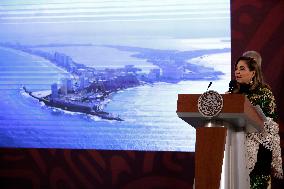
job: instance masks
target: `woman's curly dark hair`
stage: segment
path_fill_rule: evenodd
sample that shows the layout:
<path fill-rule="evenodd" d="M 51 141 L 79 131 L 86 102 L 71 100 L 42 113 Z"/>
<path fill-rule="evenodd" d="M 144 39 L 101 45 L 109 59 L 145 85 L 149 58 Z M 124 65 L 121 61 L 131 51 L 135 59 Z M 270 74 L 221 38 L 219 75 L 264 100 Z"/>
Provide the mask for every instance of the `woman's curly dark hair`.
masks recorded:
<path fill-rule="evenodd" d="M 260 65 L 256 62 L 256 60 L 250 57 L 249 57 L 242 56 L 238 58 L 235 64 L 235 69 L 236 69 L 238 64 L 241 60 L 245 62 L 248 67 L 250 71 L 255 71 L 255 74 L 253 78 L 252 79 L 252 83 L 250 85 L 249 89 L 252 90 L 253 90 L 259 86 L 265 86 L 269 88 L 271 88 L 265 83 L 264 82 L 263 76 Z M 233 91 L 231 92 L 236 93 L 240 93 L 240 85 L 241 84 L 237 83 Z"/>

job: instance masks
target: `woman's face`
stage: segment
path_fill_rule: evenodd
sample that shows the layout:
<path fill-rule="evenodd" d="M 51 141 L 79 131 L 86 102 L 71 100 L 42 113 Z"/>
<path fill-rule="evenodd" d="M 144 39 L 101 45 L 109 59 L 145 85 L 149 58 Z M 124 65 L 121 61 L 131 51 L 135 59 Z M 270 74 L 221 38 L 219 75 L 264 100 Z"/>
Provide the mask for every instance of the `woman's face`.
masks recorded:
<path fill-rule="evenodd" d="M 247 64 L 245 60 L 240 60 L 237 64 L 235 70 L 235 78 L 239 84 L 240 83 L 245 84 L 249 84 L 253 77 L 254 77 L 255 73 L 255 71 L 250 71 Z"/>

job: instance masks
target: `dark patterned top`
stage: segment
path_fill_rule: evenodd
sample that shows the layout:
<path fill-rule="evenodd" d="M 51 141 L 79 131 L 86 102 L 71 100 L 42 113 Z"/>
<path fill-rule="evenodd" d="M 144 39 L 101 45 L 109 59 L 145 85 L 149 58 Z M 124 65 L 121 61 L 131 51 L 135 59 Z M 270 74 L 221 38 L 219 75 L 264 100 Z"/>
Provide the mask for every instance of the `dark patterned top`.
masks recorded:
<path fill-rule="evenodd" d="M 258 189 L 267 188 L 267 187 L 269 183 L 271 172 L 272 152 L 261 144 L 260 143 L 257 155 L 257 162 L 256 162 L 253 170 L 251 171 L 250 176 L 250 189 Z M 270 117 L 271 118 L 275 121 L 277 120 L 276 107 L 275 99 L 273 95 L 271 90 L 266 86 L 262 86 L 260 85 L 253 89 L 248 85 L 246 86 L 241 86 L 241 88 L 243 88 L 239 93 L 246 95 L 250 102 L 254 105 L 259 105 L 266 117 Z"/>
<path fill-rule="evenodd" d="M 277 118 L 275 98 L 274 97 L 271 90 L 270 91 L 269 86 L 265 85 L 259 85 L 253 88 L 250 84 L 237 84 L 233 86 L 232 93 L 242 94 L 246 95 L 249 100 L 254 106 L 259 105 L 266 117 L 270 117 L 271 118 L 276 122 L 277 122 Z"/>
<path fill-rule="evenodd" d="M 271 118 L 275 121 L 277 120 L 276 105 L 275 99 L 273 95 L 271 90 L 268 87 L 264 86 L 258 86 L 260 87 L 256 87 L 256 89 L 252 90 L 248 90 L 245 94 L 249 100 L 253 105 L 259 105 L 266 117 L 270 117 Z"/>

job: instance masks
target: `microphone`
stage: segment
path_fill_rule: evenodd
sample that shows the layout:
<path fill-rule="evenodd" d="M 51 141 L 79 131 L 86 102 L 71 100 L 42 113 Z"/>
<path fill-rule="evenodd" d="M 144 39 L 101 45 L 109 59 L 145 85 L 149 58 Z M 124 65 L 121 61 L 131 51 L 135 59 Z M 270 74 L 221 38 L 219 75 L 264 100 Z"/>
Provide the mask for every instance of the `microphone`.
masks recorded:
<path fill-rule="evenodd" d="M 235 80 L 231 80 L 229 84 L 229 92 L 232 93 L 234 89 L 235 89 L 237 85 L 237 81 Z"/>
<path fill-rule="evenodd" d="M 206 91 L 211 87 L 212 83 L 211 81 L 208 86 Z"/>

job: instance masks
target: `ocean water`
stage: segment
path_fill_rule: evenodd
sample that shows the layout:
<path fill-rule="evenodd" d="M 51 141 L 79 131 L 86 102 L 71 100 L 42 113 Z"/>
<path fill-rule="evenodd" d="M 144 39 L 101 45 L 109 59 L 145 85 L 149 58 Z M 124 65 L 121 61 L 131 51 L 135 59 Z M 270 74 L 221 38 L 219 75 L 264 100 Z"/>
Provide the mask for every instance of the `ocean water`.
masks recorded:
<path fill-rule="evenodd" d="M 194 151 L 195 139 L 195 129 L 180 119 L 176 114 L 176 108 L 177 94 L 182 93 L 201 93 L 205 91 L 208 85 L 209 81 L 182 81 L 177 84 L 163 83 L 158 83 L 151 85 L 146 85 L 128 89 L 112 95 L 105 109 L 108 112 L 119 115 L 124 120 L 123 122 L 103 120 L 100 118 L 79 113 L 72 113 L 44 106 L 36 100 L 24 93 L 22 86 L 26 86 L 30 90 L 34 91 L 50 89 L 50 84 L 57 82 L 63 77 L 69 77 L 68 73 L 60 69 L 44 59 L 17 51 L 3 48 L 0 49 L 0 147 L 68 148 L 131 150 Z M 225 70 L 230 70 L 230 65 L 227 61 L 231 53 L 222 53 L 224 54 L 209 55 L 199 60 L 195 59 L 196 63 L 214 67 L 218 64 L 220 69 Z M 222 93 L 226 91 L 230 75 L 228 72 L 218 81 L 214 82 L 211 88 Z M 206 60 L 210 60 L 210 65 Z"/>

